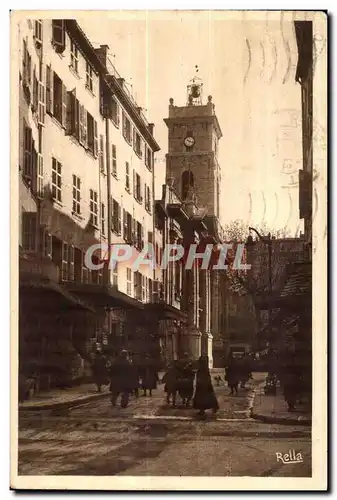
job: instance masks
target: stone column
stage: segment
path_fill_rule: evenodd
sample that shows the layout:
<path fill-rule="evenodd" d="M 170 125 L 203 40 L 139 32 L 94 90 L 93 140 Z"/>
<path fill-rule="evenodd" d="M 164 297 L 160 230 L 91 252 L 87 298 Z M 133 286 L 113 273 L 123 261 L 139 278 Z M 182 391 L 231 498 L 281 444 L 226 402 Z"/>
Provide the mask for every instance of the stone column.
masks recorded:
<path fill-rule="evenodd" d="M 201 354 L 201 334 L 197 326 L 197 318 L 199 305 L 197 291 L 198 290 L 197 283 L 197 268 L 193 268 L 185 271 L 185 279 L 184 294 L 186 298 L 185 307 L 188 317 L 188 321 L 182 337 L 182 351 L 188 353 L 192 359 L 198 359 Z"/>

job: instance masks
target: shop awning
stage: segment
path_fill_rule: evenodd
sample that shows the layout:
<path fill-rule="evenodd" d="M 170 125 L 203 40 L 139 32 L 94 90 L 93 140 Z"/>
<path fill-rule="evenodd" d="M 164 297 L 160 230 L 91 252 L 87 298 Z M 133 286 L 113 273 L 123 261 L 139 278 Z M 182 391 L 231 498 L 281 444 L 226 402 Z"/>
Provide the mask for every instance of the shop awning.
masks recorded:
<path fill-rule="evenodd" d="M 143 309 L 145 304 L 121 292 L 115 286 L 111 286 L 91 284 L 78 284 L 70 283 L 66 286 L 69 292 L 86 300 L 98 307 L 116 308 L 125 309 Z"/>
<path fill-rule="evenodd" d="M 83 309 L 95 313 L 95 309 L 89 304 L 72 294 L 62 286 L 47 278 L 39 277 L 32 277 L 29 279 L 20 279 L 19 289 L 20 291 L 19 299 L 26 297 L 31 305 L 40 308 L 44 311 L 64 308 L 71 309 Z"/>
<path fill-rule="evenodd" d="M 151 303 L 145 304 L 145 311 L 147 311 L 157 315 L 158 320 L 175 319 L 181 321 L 187 321 L 187 314 L 183 311 L 182 311 L 171 305 L 163 302 L 158 302 L 156 303 Z"/>

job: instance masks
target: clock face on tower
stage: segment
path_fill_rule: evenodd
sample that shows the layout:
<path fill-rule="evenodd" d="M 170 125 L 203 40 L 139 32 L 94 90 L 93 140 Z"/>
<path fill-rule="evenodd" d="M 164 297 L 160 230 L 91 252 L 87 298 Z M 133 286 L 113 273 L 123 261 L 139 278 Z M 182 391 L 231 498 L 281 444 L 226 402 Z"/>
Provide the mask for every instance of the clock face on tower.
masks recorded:
<path fill-rule="evenodd" d="M 191 136 L 187 136 L 184 141 L 185 146 L 188 147 L 192 147 L 195 143 L 195 139 Z"/>

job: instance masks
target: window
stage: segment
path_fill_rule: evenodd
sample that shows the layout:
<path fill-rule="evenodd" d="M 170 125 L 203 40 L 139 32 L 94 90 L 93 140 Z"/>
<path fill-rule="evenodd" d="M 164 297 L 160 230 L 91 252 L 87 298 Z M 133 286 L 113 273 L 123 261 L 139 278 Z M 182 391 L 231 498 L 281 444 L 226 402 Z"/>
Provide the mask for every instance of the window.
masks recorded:
<path fill-rule="evenodd" d="M 27 46 L 27 41 L 23 39 L 23 52 L 22 69 L 22 73 L 23 85 L 26 87 L 30 85 L 31 84 L 32 74 L 32 69 L 31 56 L 28 51 Z"/>
<path fill-rule="evenodd" d="M 97 157 L 98 153 L 98 138 L 97 123 L 89 113 L 87 113 L 87 136 L 88 148 L 95 157 Z"/>
<path fill-rule="evenodd" d="M 99 285 L 102 284 L 102 280 L 103 276 L 102 269 L 99 269 L 95 270 L 91 270 L 90 277 L 89 281 L 93 284 Z M 92 261 L 94 265 L 100 264 L 99 263 L 99 259 L 96 254 L 92 256 Z"/>
<path fill-rule="evenodd" d="M 145 185 L 145 207 L 148 212 L 151 213 L 151 191 L 149 186 Z"/>
<path fill-rule="evenodd" d="M 53 107 L 51 111 L 55 117 L 62 126 L 66 127 L 67 113 L 67 92 L 65 87 L 58 75 L 54 71 L 53 76 Z"/>
<path fill-rule="evenodd" d="M 128 268 L 126 269 L 127 273 L 127 294 L 131 296 L 132 294 L 132 272 L 131 268 Z"/>
<path fill-rule="evenodd" d="M 97 191 L 90 189 L 90 221 L 93 226 L 98 227 L 98 200 Z"/>
<path fill-rule="evenodd" d="M 194 177 L 191 171 L 184 171 L 182 175 L 182 199 L 185 200 L 188 196 L 190 192 L 191 188 L 193 188 L 194 184 Z"/>
<path fill-rule="evenodd" d="M 101 173 L 105 174 L 105 170 L 104 151 L 104 135 L 100 135 L 100 142 L 99 157 L 99 161 L 100 169 Z"/>
<path fill-rule="evenodd" d="M 93 91 L 93 70 L 91 65 L 87 62 L 86 63 L 86 86 L 92 93 Z"/>
<path fill-rule="evenodd" d="M 142 202 L 141 185 L 141 180 L 139 174 L 134 171 L 133 172 L 134 190 L 134 197 L 138 200 L 136 201 Z"/>
<path fill-rule="evenodd" d="M 113 144 L 112 147 L 112 175 L 114 175 L 117 179 L 117 160 L 116 149 L 116 145 Z"/>
<path fill-rule="evenodd" d="M 65 22 L 62 18 L 61 20 L 52 20 L 52 42 L 56 51 L 56 52 L 61 53 L 65 50 Z"/>
<path fill-rule="evenodd" d="M 137 249 L 142 250 L 144 246 L 144 235 L 142 223 L 136 222 L 136 245 Z"/>
<path fill-rule="evenodd" d="M 131 123 L 129 119 L 127 117 L 123 111 L 123 136 L 127 142 L 131 145 Z"/>
<path fill-rule="evenodd" d="M 125 163 L 126 173 L 126 181 L 125 188 L 129 193 L 130 191 L 130 167 L 128 162 Z"/>
<path fill-rule="evenodd" d="M 61 273 L 61 277 L 62 281 L 74 281 L 74 254 L 75 254 L 73 246 L 63 242 L 62 245 L 62 256 Z"/>
<path fill-rule="evenodd" d="M 121 207 L 117 201 L 113 199 L 112 202 L 112 231 L 114 231 L 117 235 L 121 234 Z"/>
<path fill-rule="evenodd" d="M 37 19 L 35 22 L 34 27 L 34 38 L 36 47 L 41 47 L 42 43 L 42 21 L 41 19 Z"/>
<path fill-rule="evenodd" d="M 145 163 L 149 170 L 151 171 L 153 166 L 153 153 L 149 147 L 145 146 Z"/>
<path fill-rule="evenodd" d="M 39 92 L 39 83 L 36 72 L 36 67 L 34 67 L 33 74 L 33 90 L 32 107 L 33 113 L 38 112 Z"/>
<path fill-rule="evenodd" d="M 105 234 L 105 206 L 102 202 L 101 204 L 101 231 L 104 236 Z"/>
<path fill-rule="evenodd" d="M 132 243 L 133 229 L 133 223 L 131 214 L 123 210 L 123 237 L 126 242 L 131 243 Z"/>
<path fill-rule="evenodd" d="M 77 214 L 78 216 L 81 212 L 80 205 L 81 196 L 80 198 L 80 189 L 81 183 L 80 178 L 75 175 L 73 175 L 73 213 Z"/>
<path fill-rule="evenodd" d="M 112 270 L 112 285 L 114 286 L 118 286 L 118 261 L 115 261 L 114 264 L 114 266 Z"/>
<path fill-rule="evenodd" d="M 79 103 L 75 96 L 75 93 L 72 91 L 67 91 L 67 113 L 66 134 L 71 135 L 79 141 Z"/>
<path fill-rule="evenodd" d="M 134 273 L 134 297 L 138 300 L 142 300 L 142 278 L 143 278 L 140 272 L 136 271 Z"/>
<path fill-rule="evenodd" d="M 36 252 L 36 248 L 37 216 L 37 212 L 22 212 L 22 246 L 24 251 L 29 252 Z"/>
<path fill-rule="evenodd" d="M 141 138 L 138 132 L 134 128 L 133 141 L 133 147 L 136 154 L 141 158 L 142 158 L 142 149 Z"/>
<path fill-rule="evenodd" d="M 24 124 L 24 141 L 23 164 L 23 176 L 31 181 L 33 177 L 33 145 L 32 132 L 31 128 Z"/>
<path fill-rule="evenodd" d="M 70 61 L 70 66 L 77 74 L 78 72 L 78 49 L 74 41 L 72 40 L 71 39 L 70 55 L 71 63 Z"/>
<path fill-rule="evenodd" d="M 40 247 L 40 253 L 41 257 L 43 257 L 51 259 L 52 257 L 52 237 L 50 233 L 45 229 L 40 228 L 40 242 L 39 240 Z"/>
<path fill-rule="evenodd" d="M 119 110 L 119 106 L 116 100 L 112 97 L 111 100 L 110 108 L 111 118 L 115 126 L 119 127 L 119 115 L 120 111 Z"/>
<path fill-rule="evenodd" d="M 61 191 L 61 181 L 62 167 L 61 163 L 54 158 L 52 158 L 52 195 L 53 199 L 59 202 L 63 201 L 62 200 Z"/>
<path fill-rule="evenodd" d="M 141 275 L 141 300 L 142 302 L 146 302 L 146 296 L 147 282 L 147 278 L 145 276 Z"/>

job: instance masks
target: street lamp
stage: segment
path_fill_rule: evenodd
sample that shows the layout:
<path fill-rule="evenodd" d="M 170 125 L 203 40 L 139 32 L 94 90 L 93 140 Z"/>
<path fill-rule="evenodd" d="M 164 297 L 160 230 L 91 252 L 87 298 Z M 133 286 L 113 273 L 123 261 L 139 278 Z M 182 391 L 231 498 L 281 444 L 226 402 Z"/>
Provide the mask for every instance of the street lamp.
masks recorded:
<path fill-rule="evenodd" d="M 268 286 L 269 292 L 268 307 L 268 325 L 269 347 L 269 355 L 271 355 L 271 349 L 270 345 L 272 337 L 272 302 L 271 304 L 272 296 L 272 263 L 271 259 L 272 255 L 272 242 L 271 233 L 269 232 L 267 236 L 262 236 L 257 229 L 253 227 L 249 227 L 249 232 L 253 231 L 258 237 L 260 241 L 267 245 L 268 251 Z M 249 238 L 249 242 L 253 242 L 251 236 Z"/>

